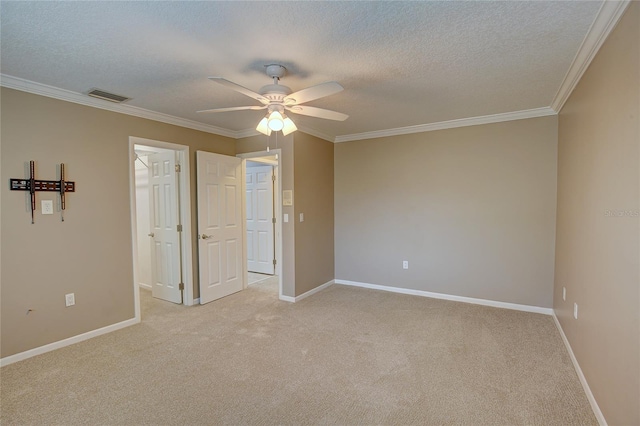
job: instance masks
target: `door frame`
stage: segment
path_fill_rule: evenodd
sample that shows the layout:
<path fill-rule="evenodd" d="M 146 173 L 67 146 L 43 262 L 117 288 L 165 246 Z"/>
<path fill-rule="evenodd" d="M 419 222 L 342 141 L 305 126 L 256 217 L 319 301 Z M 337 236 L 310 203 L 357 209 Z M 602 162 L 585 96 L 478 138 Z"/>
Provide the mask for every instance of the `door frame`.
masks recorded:
<path fill-rule="evenodd" d="M 282 238 L 282 204 L 280 198 L 282 192 L 281 163 L 282 154 L 281 149 L 272 149 L 269 151 L 261 151 L 238 154 L 235 156 L 242 159 L 243 176 L 242 181 L 242 190 L 245 195 L 242 200 L 243 210 L 243 220 L 246 221 L 246 160 L 250 160 L 254 158 L 277 156 L 277 161 L 273 165 L 276 178 L 276 188 L 274 188 L 274 202 L 276 222 L 275 233 L 274 237 L 275 241 L 275 250 L 277 263 L 275 271 L 279 278 L 278 295 L 279 299 L 283 299 L 282 261 L 283 263 Z M 243 236 L 245 251 L 244 259 L 245 267 L 245 273 L 247 268 L 247 256 L 246 252 L 247 242 L 246 229 Z M 248 285 L 248 280 L 245 280 L 245 289 Z"/>
<path fill-rule="evenodd" d="M 135 318 L 138 323 L 141 319 L 140 298 L 138 286 L 139 267 L 137 256 L 138 251 L 137 236 L 137 216 L 135 174 L 135 145 L 144 145 L 162 149 L 174 150 L 178 155 L 178 160 L 181 166 L 179 185 L 180 196 L 179 207 L 183 231 L 181 241 L 184 290 L 183 297 L 184 305 L 189 306 L 194 304 L 193 280 L 192 245 L 191 200 L 190 146 L 131 136 L 129 136 L 129 166 L 130 206 L 132 241 L 133 269 L 133 286 L 135 313 Z"/>

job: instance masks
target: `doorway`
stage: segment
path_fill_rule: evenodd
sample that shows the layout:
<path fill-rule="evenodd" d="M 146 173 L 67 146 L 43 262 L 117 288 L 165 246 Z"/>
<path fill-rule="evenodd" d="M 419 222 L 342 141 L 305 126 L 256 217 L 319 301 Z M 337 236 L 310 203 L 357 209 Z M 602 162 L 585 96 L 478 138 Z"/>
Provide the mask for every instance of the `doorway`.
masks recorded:
<path fill-rule="evenodd" d="M 274 188 L 275 182 L 274 165 L 254 160 L 246 160 L 246 222 L 247 244 L 247 264 L 248 272 L 274 276 L 276 263 L 275 252 L 275 215 Z"/>
<path fill-rule="evenodd" d="M 248 284 L 254 284 L 264 280 L 271 282 L 273 278 L 277 277 L 278 283 L 278 297 L 282 299 L 282 276 L 281 272 L 282 260 L 282 219 L 280 198 L 281 190 L 280 167 L 281 149 L 273 149 L 268 151 L 238 154 L 237 157 L 242 158 L 245 165 L 245 192 L 247 196 L 245 202 L 245 211 L 247 222 L 247 266 Z M 251 194 L 250 189 L 251 185 L 249 179 L 260 180 L 265 184 L 264 179 L 269 174 L 263 174 L 260 179 L 255 172 L 250 171 L 254 168 L 261 169 L 267 173 L 272 172 L 273 179 L 271 183 L 270 203 L 263 203 L 262 223 L 256 223 L 258 197 L 256 193 Z M 264 223 L 266 217 L 273 219 L 275 223 Z M 272 233 L 271 240 L 264 232 L 270 229 Z M 271 215 L 265 215 L 270 207 L 264 209 L 265 205 L 271 207 Z M 259 231 L 263 233 L 261 240 L 258 235 Z M 255 228 L 252 236 L 250 233 L 251 228 Z M 262 189 L 268 189 L 263 184 Z M 271 263 L 271 269 L 267 268 Z M 250 224 L 253 219 L 254 223 Z"/>
<path fill-rule="evenodd" d="M 130 171 L 130 195 L 131 215 L 134 281 L 134 303 L 136 320 L 140 322 L 141 316 L 139 287 L 141 272 L 141 263 L 138 258 L 139 249 L 138 234 L 146 231 L 138 232 L 137 209 L 146 208 L 136 201 L 135 169 L 136 157 L 136 144 L 153 150 L 167 150 L 175 152 L 177 161 L 181 168 L 179 186 L 181 194 L 178 209 L 180 214 L 183 230 L 180 245 L 181 249 L 182 275 L 184 285 L 183 296 L 183 304 L 189 306 L 200 303 L 200 299 L 194 299 L 193 276 L 193 241 L 192 234 L 194 230 L 191 221 L 191 192 L 189 164 L 190 151 L 188 146 L 153 140 L 135 137 L 130 137 L 129 143 Z M 274 206 L 276 222 L 274 239 L 276 264 L 275 271 L 278 282 L 278 297 L 282 300 L 288 300 L 283 294 L 282 265 L 283 254 L 282 245 L 282 212 L 280 196 L 282 192 L 282 185 L 280 177 L 281 149 L 274 149 L 269 151 L 240 154 L 236 156 L 242 160 L 242 169 L 246 170 L 246 160 L 257 161 L 272 165 L 276 179 L 274 187 Z M 243 196 L 243 220 L 246 213 L 246 201 Z M 244 284 L 246 289 L 247 280 L 245 275 Z M 244 264 L 246 265 L 246 254 Z"/>
<path fill-rule="evenodd" d="M 134 137 L 130 137 L 129 143 L 130 155 L 130 190 L 134 283 L 135 318 L 140 321 L 140 288 L 151 289 L 154 297 L 180 304 L 194 305 L 193 291 L 191 227 L 190 202 L 189 147 L 182 145 Z"/>

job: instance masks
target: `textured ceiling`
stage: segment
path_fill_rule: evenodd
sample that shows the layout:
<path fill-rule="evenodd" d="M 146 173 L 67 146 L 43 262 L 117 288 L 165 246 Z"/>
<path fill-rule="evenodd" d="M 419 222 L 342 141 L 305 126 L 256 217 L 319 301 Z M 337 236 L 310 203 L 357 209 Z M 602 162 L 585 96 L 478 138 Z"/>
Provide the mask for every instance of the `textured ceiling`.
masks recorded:
<path fill-rule="evenodd" d="M 287 66 L 289 73 L 281 81 L 295 91 L 330 80 L 340 82 L 345 91 L 307 104 L 346 113 L 351 117 L 342 123 L 297 115 L 290 115 L 298 125 L 324 135 L 335 137 L 550 106 L 602 2 L 598 1 L 402 2 L 1 2 L 1 73 L 83 94 L 95 87 L 133 98 L 130 105 L 235 131 L 254 129 L 264 111 L 245 111 L 197 115 L 196 110 L 231 106 L 258 105 L 256 101 L 209 81 L 207 76 L 220 76 L 256 91 L 271 80 L 264 74 L 264 65 L 277 62 Z"/>

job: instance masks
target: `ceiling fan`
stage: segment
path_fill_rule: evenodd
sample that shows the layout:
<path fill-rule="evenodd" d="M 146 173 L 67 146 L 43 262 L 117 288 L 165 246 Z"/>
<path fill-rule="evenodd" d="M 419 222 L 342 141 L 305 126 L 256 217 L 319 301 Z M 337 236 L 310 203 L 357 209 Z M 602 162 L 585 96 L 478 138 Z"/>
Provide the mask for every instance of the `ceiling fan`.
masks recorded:
<path fill-rule="evenodd" d="M 266 135 L 270 135 L 272 131 L 282 131 L 285 136 L 298 129 L 292 120 L 285 115 L 285 111 L 297 114 L 326 119 L 341 121 L 347 119 L 348 115 L 338 112 L 320 108 L 308 106 L 302 104 L 343 91 L 342 86 L 336 82 L 327 82 L 292 93 L 290 88 L 278 83 L 280 79 L 286 72 L 286 68 L 278 64 L 271 64 L 266 66 L 266 74 L 273 79 L 273 84 L 264 85 L 257 93 L 221 77 L 208 77 L 213 81 L 254 99 L 260 102 L 262 106 L 247 106 L 220 108 L 197 111 L 198 113 L 223 112 L 246 110 L 268 110 L 266 115 L 255 129 Z"/>

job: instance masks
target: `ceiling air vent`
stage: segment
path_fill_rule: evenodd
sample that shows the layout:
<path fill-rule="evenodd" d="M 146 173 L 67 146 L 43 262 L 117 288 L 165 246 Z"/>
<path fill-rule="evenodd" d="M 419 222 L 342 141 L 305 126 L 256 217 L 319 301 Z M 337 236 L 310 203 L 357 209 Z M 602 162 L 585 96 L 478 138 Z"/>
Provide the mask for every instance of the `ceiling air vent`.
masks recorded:
<path fill-rule="evenodd" d="M 107 92 L 103 90 L 99 89 L 93 89 L 86 93 L 90 96 L 113 102 L 120 103 L 130 100 L 131 98 Z"/>

